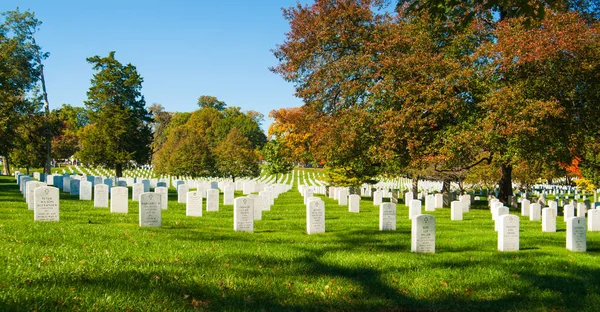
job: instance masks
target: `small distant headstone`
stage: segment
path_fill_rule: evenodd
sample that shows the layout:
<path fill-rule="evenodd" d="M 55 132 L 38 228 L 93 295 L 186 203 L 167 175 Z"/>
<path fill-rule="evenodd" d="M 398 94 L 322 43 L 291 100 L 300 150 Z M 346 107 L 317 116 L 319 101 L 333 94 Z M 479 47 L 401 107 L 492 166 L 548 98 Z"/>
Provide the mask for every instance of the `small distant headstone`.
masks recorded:
<path fill-rule="evenodd" d="M 109 200 L 108 202 L 109 194 L 109 189 L 108 185 L 104 184 L 96 184 L 94 187 L 94 207 L 103 208 L 108 208 L 109 206 Z"/>
<path fill-rule="evenodd" d="M 98 176 L 94 177 L 93 178 L 93 186 L 100 184 L 103 184 L 103 180 L 102 177 Z"/>
<path fill-rule="evenodd" d="M 139 227 L 161 227 L 162 223 L 161 194 L 153 193 L 142 193 L 139 197 Z"/>
<path fill-rule="evenodd" d="M 383 201 L 383 193 L 379 190 L 378 190 L 373 193 L 373 205 L 377 206 L 381 204 Z"/>
<path fill-rule="evenodd" d="M 224 195 L 223 200 L 223 204 L 226 205 L 233 205 L 234 201 L 234 194 L 235 190 L 233 186 L 226 186 L 223 191 Z"/>
<path fill-rule="evenodd" d="M 307 204 L 308 200 L 308 198 L 313 197 L 314 191 L 312 188 L 308 187 L 307 187 L 303 189 L 303 198 L 304 204 Z"/>
<path fill-rule="evenodd" d="M 126 187 L 128 186 L 127 181 L 122 180 L 118 180 L 116 185 L 119 187 Z"/>
<path fill-rule="evenodd" d="M 422 210 L 420 209 L 422 208 L 421 205 L 422 205 L 420 200 L 412 199 L 414 200 L 409 200 L 409 219 L 412 219 L 417 216 L 421 214 Z"/>
<path fill-rule="evenodd" d="M 80 187 L 79 200 L 92 200 L 92 183 L 88 181 L 81 181 L 80 183 Z"/>
<path fill-rule="evenodd" d="M 210 184 L 210 188 L 213 189 L 218 189 L 218 182 L 216 181 L 211 181 Z"/>
<path fill-rule="evenodd" d="M 507 207 L 501 206 L 497 208 L 497 214 L 495 222 L 495 231 L 498 232 L 500 228 L 499 216 L 508 215 L 509 213 L 509 208 Z"/>
<path fill-rule="evenodd" d="M 349 212 L 355 213 L 359 213 L 360 211 L 360 204 L 361 196 L 354 194 L 348 196 L 349 201 L 348 199 Z"/>
<path fill-rule="evenodd" d="M 586 207 L 584 203 L 580 202 L 578 203 L 577 204 L 577 217 L 581 217 L 585 218 L 586 212 Z"/>
<path fill-rule="evenodd" d="M 531 204 L 530 205 L 530 213 L 529 218 L 530 216 L 530 221 L 537 221 L 541 220 L 541 208 L 542 208 L 540 203 L 533 203 Z"/>
<path fill-rule="evenodd" d="M 34 221 L 59 221 L 59 189 L 55 187 L 46 186 L 42 186 L 34 189 L 34 200 L 33 198 L 34 206 Z"/>
<path fill-rule="evenodd" d="M 186 216 L 202 216 L 202 212 L 203 208 L 202 203 L 202 198 L 201 194 L 197 191 L 191 191 L 193 192 L 189 192 L 185 195 L 187 196 L 186 201 Z"/>
<path fill-rule="evenodd" d="M 437 193 L 439 194 L 435 194 L 435 209 L 442 208 L 443 208 L 444 197 L 443 194 Z"/>
<path fill-rule="evenodd" d="M 520 220 L 518 216 L 512 215 L 504 215 L 499 217 L 500 224 L 498 234 L 498 251 L 518 251 L 520 242 Z"/>
<path fill-rule="evenodd" d="M 463 210 L 464 212 L 463 206 L 463 202 L 459 201 L 452 201 L 451 204 L 451 220 L 454 221 L 462 221 L 463 219 Z"/>
<path fill-rule="evenodd" d="M 189 189 L 188 185 L 181 183 L 182 184 L 177 184 L 177 191 L 178 199 L 178 203 L 186 203 L 187 192 L 188 194 L 189 190 Z"/>
<path fill-rule="evenodd" d="M 569 204 L 570 205 L 565 205 L 563 208 L 563 212 L 564 222 L 567 222 L 568 219 L 575 216 L 574 206 Z"/>
<path fill-rule="evenodd" d="M 27 202 L 29 211 L 34 209 L 34 199 L 35 189 L 39 187 L 46 186 L 46 184 L 42 182 L 34 181 L 28 181 L 25 186 L 27 195 Z"/>
<path fill-rule="evenodd" d="M 154 190 L 155 193 L 161 194 L 161 209 L 163 210 L 167 210 L 168 208 L 168 188 L 166 187 L 161 186 L 157 186 Z"/>
<path fill-rule="evenodd" d="M 338 205 L 340 205 L 344 206 L 348 205 L 348 189 L 344 187 L 345 188 L 342 188 L 338 189 Z"/>
<path fill-rule="evenodd" d="M 122 186 L 112 187 L 110 193 L 110 213 L 128 213 L 128 198 L 129 200 L 128 191 L 128 187 Z"/>
<path fill-rule="evenodd" d="M 414 194 L 413 192 L 406 192 L 404 195 L 404 201 L 407 206 L 410 202 L 410 201 L 415 199 Z"/>
<path fill-rule="evenodd" d="M 425 211 L 428 212 L 434 212 L 435 210 L 435 195 L 431 194 L 432 195 L 427 195 L 425 198 Z"/>
<path fill-rule="evenodd" d="M 600 231 L 600 210 L 598 209 L 592 209 L 588 211 L 588 231 Z"/>
<path fill-rule="evenodd" d="M 142 193 L 144 193 L 144 191 L 145 187 L 143 183 L 134 183 L 132 189 L 132 200 L 135 201 L 139 201 L 139 198 Z"/>
<path fill-rule="evenodd" d="M 556 232 L 556 211 L 552 208 L 543 208 L 542 211 L 542 231 L 545 232 Z"/>
<path fill-rule="evenodd" d="M 234 231 L 241 232 L 254 232 L 254 204 L 253 199 L 245 197 L 241 197 L 234 200 Z"/>
<path fill-rule="evenodd" d="M 380 231 L 396 231 L 396 204 L 392 203 L 381 203 L 380 206 L 379 216 L 380 218 L 379 227 Z"/>
<path fill-rule="evenodd" d="M 219 211 L 219 190 L 217 189 L 211 189 L 213 188 L 206 190 L 206 211 Z"/>
<path fill-rule="evenodd" d="M 157 182 L 157 187 L 167 187 L 167 183 L 162 181 L 158 181 L 160 182 Z"/>
<path fill-rule="evenodd" d="M 143 192 L 150 192 L 150 180 L 148 179 L 143 179 L 139 182 L 143 185 Z"/>
<path fill-rule="evenodd" d="M 62 191 L 65 192 L 70 193 L 71 180 L 72 180 L 70 176 L 66 176 L 64 177 L 63 178 L 63 186 Z"/>
<path fill-rule="evenodd" d="M 472 203 L 471 195 L 467 194 L 460 196 L 460 197 L 459 201 L 462 203 L 463 213 L 467 213 L 470 211 L 471 201 Z"/>
<path fill-rule="evenodd" d="M 584 252 L 587 250 L 586 227 L 586 222 L 585 218 L 579 217 L 572 217 L 567 220 L 567 224 L 566 235 L 567 236 L 566 245 L 567 249 L 572 251 L 579 252 Z"/>
<path fill-rule="evenodd" d="M 58 188 L 61 189 L 63 188 L 63 176 L 54 175 L 53 178 L 53 185 Z"/>
<path fill-rule="evenodd" d="M 113 180 L 110 178 L 105 178 L 102 183 L 108 186 L 109 191 L 110 193 L 110 190 L 113 186 Z"/>
<path fill-rule="evenodd" d="M 411 251 L 417 253 L 435 253 L 436 222 L 434 216 L 430 215 L 423 214 L 416 216 L 412 219 L 411 238 Z"/>
<path fill-rule="evenodd" d="M 309 200 L 307 204 L 307 234 L 325 233 L 325 211 L 324 202 L 318 198 L 313 200 Z"/>

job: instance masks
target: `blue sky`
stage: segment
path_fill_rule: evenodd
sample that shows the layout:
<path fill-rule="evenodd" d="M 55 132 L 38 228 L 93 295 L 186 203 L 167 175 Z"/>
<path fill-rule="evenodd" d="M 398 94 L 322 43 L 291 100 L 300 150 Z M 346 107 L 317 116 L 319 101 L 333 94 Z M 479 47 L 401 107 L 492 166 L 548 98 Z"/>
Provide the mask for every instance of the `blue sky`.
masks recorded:
<path fill-rule="evenodd" d="M 270 50 L 282 43 L 290 25 L 283 19 L 281 8 L 295 5 L 297 0 L 233 1 L 130 1 L 126 0 L 116 1 L 51 1 L 47 0 L 25 1 L 4 1 L 0 2 L 0 11 L 14 10 L 17 6 L 23 11 L 30 8 L 43 23 L 36 39 L 43 49 L 51 54 L 45 62 L 45 71 L 50 107 L 55 109 L 64 103 L 82 107 L 94 71 L 85 59 L 93 55 L 107 56 L 110 51 L 116 51 L 116 58 L 122 63 L 132 63 L 144 79 L 142 92 L 148 105 L 159 102 L 169 111 L 192 111 L 198 108 L 196 102 L 199 95 L 212 95 L 224 101 L 230 106 L 238 106 L 245 110 L 256 110 L 266 115 L 262 126 L 266 130 L 271 122 L 267 117 L 270 110 L 285 107 L 296 107 L 302 105 L 302 101 L 294 96 L 294 87 L 267 69 L 271 66 L 277 65 L 277 61 Z"/>

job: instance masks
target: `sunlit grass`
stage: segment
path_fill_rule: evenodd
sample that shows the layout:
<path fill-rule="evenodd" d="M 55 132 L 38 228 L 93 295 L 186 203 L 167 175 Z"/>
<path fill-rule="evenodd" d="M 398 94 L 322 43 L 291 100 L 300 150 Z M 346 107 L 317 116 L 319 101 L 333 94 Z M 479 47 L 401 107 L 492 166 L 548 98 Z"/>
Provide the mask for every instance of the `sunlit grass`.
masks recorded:
<path fill-rule="evenodd" d="M 350 214 L 348 209 L 325 197 L 327 233 L 308 236 L 305 231 L 305 208 L 297 189 L 282 194 L 270 211 L 263 212 L 263 220 L 255 222 L 255 233 L 237 233 L 233 231 L 233 207 L 221 205 L 219 213 L 204 212 L 204 217 L 185 217 L 185 204 L 178 204 L 173 188 L 170 195 L 169 209 L 163 213 L 163 228 L 138 228 L 138 202 L 130 202 L 129 215 L 111 214 L 108 209 L 93 208 L 93 202 L 80 201 L 61 192 L 61 221 L 57 223 L 33 222 L 33 212 L 27 209 L 13 179 L 2 177 L 0 181 L 0 261 L 2 269 L 0 279 L 0 310 L 169 310 L 328 310 L 473 310 L 547 310 L 600 311 L 600 233 L 588 233 L 588 253 L 572 253 L 565 249 L 565 225 L 559 216 L 558 233 L 541 233 L 541 223 L 521 218 L 521 252 L 497 253 L 497 239 L 489 211 L 483 203 L 466 215 L 464 221 L 450 221 L 449 208 L 432 213 L 437 217 L 437 254 L 431 255 L 410 253 L 410 225 L 406 206 L 398 206 L 397 232 L 378 232 L 378 208 L 363 199 L 360 214 Z"/>

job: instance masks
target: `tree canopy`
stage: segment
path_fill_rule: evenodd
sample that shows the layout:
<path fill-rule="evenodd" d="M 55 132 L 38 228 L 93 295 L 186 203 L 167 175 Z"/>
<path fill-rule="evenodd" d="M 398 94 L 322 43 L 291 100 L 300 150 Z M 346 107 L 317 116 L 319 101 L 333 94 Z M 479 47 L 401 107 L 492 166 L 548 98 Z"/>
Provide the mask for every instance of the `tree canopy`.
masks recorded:
<path fill-rule="evenodd" d="M 143 164 L 149 160 L 151 153 L 150 144 L 152 140 L 152 135 L 150 127 L 151 117 L 145 106 L 144 98 L 141 92 L 143 79 L 132 64 L 123 65 L 115 59 L 115 52 L 113 51 L 106 57 L 95 56 L 87 59 L 96 71 L 92 79 L 92 84 L 87 94 L 89 99 L 85 103 L 89 113 L 90 125 L 84 127 L 81 133 L 82 146 L 78 156 L 85 163 L 115 168 L 117 177 L 122 176 L 122 170 L 132 162 Z"/>

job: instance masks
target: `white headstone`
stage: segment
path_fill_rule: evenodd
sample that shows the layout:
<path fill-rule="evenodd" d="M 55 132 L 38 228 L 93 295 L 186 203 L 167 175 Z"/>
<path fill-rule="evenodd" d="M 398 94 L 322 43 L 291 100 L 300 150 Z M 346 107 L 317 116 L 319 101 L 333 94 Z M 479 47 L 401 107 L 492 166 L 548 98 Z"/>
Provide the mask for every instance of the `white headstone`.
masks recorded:
<path fill-rule="evenodd" d="M 142 193 L 144 193 L 144 184 L 142 183 L 134 183 L 132 189 L 132 200 L 135 201 L 139 201 L 139 198 Z"/>
<path fill-rule="evenodd" d="M 380 207 L 379 217 L 380 217 L 379 227 L 380 231 L 396 231 L 396 204 L 387 202 L 381 204 Z"/>
<path fill-rule="evenodd" d="M 45 186 L 47 185 L 43 182 L 33 181 L 27 181 L 25 185 L 26 192 L 27 198 L 26 202 L 27 202 L 29 211 L 34 209 L 34 190 L 39 187 Z"/>
<path fill-rule="evenodd" d="M 59 221 L 59 189 L 55 187 L 46 186 L 42 186 L 34 189 L 34 196 L 33 200 L 34 204 L 34 221 Z"/>
<path fill-rule="evenodd" d="M 575 216 L 574 211 L 574 206 L 572 205 L 565 205 L 563 208 L 564 223 L 565 221 L 566 223 L 568 219 Z"/>
<path fill-rule="evenodd" d="M 219 191 L 220 190 L 211 188 L 206 190 L 206 211 L 219 211 Z"/>
<path fill-rule="evenodd" d="M 168 208 L 168 189 L 167 187 L 157 186 L 154 190 L 155 193 L 161 194 L 161 209 L 163 210 L 167 210 Z"/>
<path fill-rule="evenodd" d="M 161 194 L 152 192 L 150 193 L 144 193 L 140 194 L 139 199 L 139 227 L 161 227 L 162 221 Z"/>
<path fill-rule="evenodd" d="M 567 224 L 566 235 L 567 236 L 566 245 L 567 249 L 572 251 L 579 252 L 584 252 L 587 250 L 586 227 L 586 222 L 585 218 L 579 217 L 572 217 L 567 220 Z"/>
<path fill-rule="evenodd" d="M 463 219 L 463 213 L 464 211 L 463 206 L 463 202 L 459 201 L 452 201 L 451 204 L 451 220 L 454 221 L 462 221 Z"/>
<path fill-rule="evenodd" d="M 421 209 L 421 202 L 420 200 L 412 199 L 414 200 L 409 200 L 409 219 L 412 219 L 417 216 L 421 214 L 422 210 Z"/>
<path fill-rule="evenodd" d="M 556 232 L 556 213 L 554 209 L 552 208 L 543 208 L 542 211 L 542 231 L 545 232 Z"/>
<path fill-rule="evenodd" d="M 262 197 L 256 194 L 249 194 L 247 197 L 252 199 L 253 201 L 254 220 L 262 220 L 262 215 L 263 201 Z"/>
<path fill-rule="evenodd" d="M 541 204 L 537 203 L 532 203 L 534 204 L 530 204 L 530 213 L 529 218 L 530 216 L 530 221 L 537 221 L 541 220 Z"/>
<path fill-rule="evenodd" d="M 108 208 L 109 207 L 108 194 L 109 194 L 108 185 L 104 184 L 98 184 L 94 186 L 94 207 L 104 208 Z"/>
<path fill-rule="evenodd" d="M 501 206 L 497 208 L 497 216 L 495 222 L 495 231 L 498 232 L 500 228 L 499 216 L 508 215 L 509 213 L 509 208 L 507 207 Z"/>
<path fill-rule="evenodd" d="M 186 200 L 187 194 L 189 191 L 189 186 L 186 184 L 179 184 L 177 187 L 178 203 L 186 203 Z"/>
<path fill-rule="evenodd" d="M 80 187 L 79 198 L 81 200 L 92 200 L 92 183 L 88 181 L 83 181 L 83 179 L 80 183 Z"/>
<path fill-rule="evenodd" d="M 420 215 L 416 216 L 412 219 L 411 238 L 411 251 L 417 253 L 435 253 L 436 222 L 434 216 L 430 215 Z"/>
<path fill-rule="evenodd" d="M 325 231 L 325 211 L 324 202 L 319 199 L 308 200 L 307 207 L 307 234 L 324 233 Z"/>
<path fill-rule="evenodd" d="M 187 196 L 186 201 L 186 216 L 202 216 L 202 212 L 203 208 L 202 203 L 202 197 L 199 191 L 192 191 L 194 192 L 189 192 L 185 195 Z"/>
<path fill-rule="evenodd" d="M 434 212 L 435 210 L 435 195 L 431 194 L 432 195 L 427 195 L 425 199 L 425 211 L 428 212 Z"/>
<path fill-rule="evenodd" d="M 498 251 L 518 251 L 520 242 L 519 240 L 520 234 L 519 235 L 520 227 L 520 220 L 518 216 L 512 215 L 503 215 L 498 217 L 499 226 L 498 237 Z"/>
<path fill-rule="evenodd" d="M 588 231 L 600 231 L 600 209 L 592 209 L 588 211 Z"/>
<path fill-rule="evenodd" d="M 443 194 L 437 193 L 439 194 L 435 194 L 435 200 L 434 204 L 436 209 L 439 208 L 443 208 Z"/>
<path fill-rule="evenodd" d="M 313 197 L 314 192 L 312 188 L 308 187 L 307 187 L 303 189 L 303 200 L 305 205 L 307 204 L 308 200 L 308 198 Z"/>
<path fill-rule="evenodd" d="M 123 186 L 120 186 L 111 188 L 110 197 L 111 198 L 110 203 L 110 209 L 111 213 L 128 213 L 128 188 Z"/>
<path fill-rule="evenodd" d="M 223 192 L 224 192 L 223 203 L 225 205 L 233 205 L 234 201 L 234 194 L 235 190 L 233 186 L 225 186 Z"/>
<path fill-rule="evenodd" d="M 348 193 L 349 193 L 347 188 L 341 188 L 339 189 L 338 190 L 338 205 L 340 205 L 344 206 L 348 205 Z"/>
<path fill-rule="evenodd" d="M 577 217 L 581 217 L 585 218 L 586 212 L 586 207 L 584 203 L 583 202 L 579 202 L 578 204 L 577 202 Z"/>
<path fill-rule="evenodd" d="M 349 201 L 348 199 L 349 212 L 358 213 L 360 212 L 360 204 L 361 196 L 359 195 L 353 194 L 348 196 Z"/>
<path fill-rule="evenodd" d="M 241 197 L 234 200 L 234 230 L 238 232 L 254 232 L 254 204 L 253 199 L 245 197 Z"/>
<path fill-rule="evenodd" d="M 378 190 L 373 193 L 373 205 L 375 205 L 376 206 L 381 204 L 383 199 L 383 195 L 382 191 Z"/>

